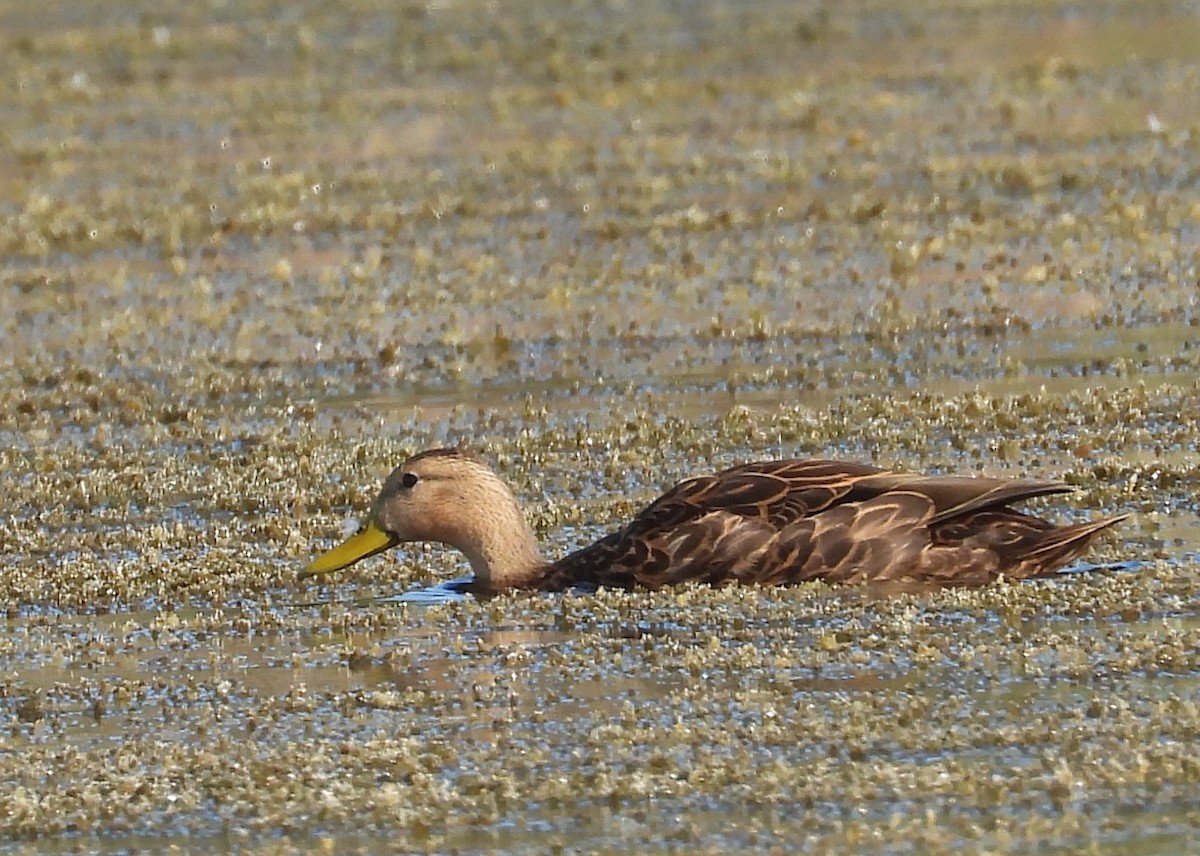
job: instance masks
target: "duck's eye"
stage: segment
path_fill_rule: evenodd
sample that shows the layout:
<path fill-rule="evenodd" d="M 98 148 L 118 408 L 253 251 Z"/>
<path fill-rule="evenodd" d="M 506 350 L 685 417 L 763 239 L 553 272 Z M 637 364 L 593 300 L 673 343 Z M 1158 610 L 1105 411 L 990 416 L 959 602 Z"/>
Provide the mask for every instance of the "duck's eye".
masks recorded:
<path fill-rule="evenodd" d="M 410 472 L 403 474 L 401 481 L 401 486 L 406 489 L 411 489 L 418 483 L 418 476 L 415 474 Z"/>

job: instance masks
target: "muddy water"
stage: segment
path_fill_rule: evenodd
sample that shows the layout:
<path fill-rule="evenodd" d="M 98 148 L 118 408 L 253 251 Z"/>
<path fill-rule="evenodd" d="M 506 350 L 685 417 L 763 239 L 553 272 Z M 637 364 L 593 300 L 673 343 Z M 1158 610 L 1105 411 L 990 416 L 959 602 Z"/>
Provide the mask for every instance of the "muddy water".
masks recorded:
<path fill-rule="evenodd" d="M 0 849 L 22 852 L 177 850 L 792 852 L 1188 852 L 1200 836 L 1200 682 L 1197 276 L 1197 15 L 1182 4 L 862 4 L 820 9 L 795 3 L 400 5 L 362 1 L 327 9 L 219 8 L 0 4 L 1 61 L 13 86 L 0 110 L 0 549 Z M 461 441 L 483 451 L 513 483 L 551 554 L 597 538 L 678 479 L 718 465 L 780 455 L 848 457 L 900 468 L 1062 478 L 1079 490 L 1038 507 L 1056 520 L 1132 514 L 1083 568 L 1040 583 L 919 594 L 825 588 L 453 598 L 431 586 L 464 573 L 462 559 L 436 547 L 396 550 L 324 585 L 297 583 L 296 570 L 367 506 L 382 476 L 408 452 Z"/>

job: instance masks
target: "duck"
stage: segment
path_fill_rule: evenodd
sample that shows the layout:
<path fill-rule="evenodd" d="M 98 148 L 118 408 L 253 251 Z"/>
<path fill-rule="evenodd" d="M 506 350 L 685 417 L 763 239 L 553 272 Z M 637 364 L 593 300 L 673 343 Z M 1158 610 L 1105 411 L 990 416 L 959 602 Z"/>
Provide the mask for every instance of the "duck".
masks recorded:
<path fill-rule="evenodd" d="M 513 491 L 484 458 L 461 448 L 437 448 L 415 454 L 391 472 L 355 535 L 312 561 L 300 575 L 306 578 L 338 571 L 405 542 L 437 542 L 459 550 L 471 565 L 470 592 L 491 593 L 520 590 L 560 591 L 575 588 L 657 589 L 692 582 L 712 585 L 790 585 L 819 579 L 832 584 L 888 583 L 933 588 L 983 585 L 999 579 L 1020 580 L 1051 575 L 1085 553 L 1095 536 L 1127 518 L 1124 514 L 1063 526 L 1011 507 L 1032 498 L 1069 492 L 1074 488 L 1056 481 L 902 473 L 860 463 L 803 459 L 757 461 L 685 480 L 649 504 L 620 529 L 557 560 L 545 559 Z"/>

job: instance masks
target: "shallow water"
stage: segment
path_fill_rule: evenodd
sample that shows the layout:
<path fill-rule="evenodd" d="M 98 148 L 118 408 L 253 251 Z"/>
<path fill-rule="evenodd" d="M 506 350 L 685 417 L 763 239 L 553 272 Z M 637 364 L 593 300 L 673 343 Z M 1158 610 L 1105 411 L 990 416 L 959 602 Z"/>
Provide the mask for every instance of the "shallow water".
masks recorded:
<path fill-rule="evenodd" d="M 169 787 L 153 786 L 149 822 L 214 845 L 226 840 L 230 820 L 261 830 L 260 821 L 204 791 L 205 762 L 182 778 L 168 770 L 179 754 L 222 755 L 216 767 L 254 765 L 263 793 L 274 793 L 281 747 L 304 743 L 335 750 L 332 768 L 325 748 L 286 769 L 326 794 L 317 812 L 341 816 L 345 786 L 385 793 L 422 786 L 422 772 L 478 802 L 416 829 L 441 847 L 518 847 L 558 840 L 594 847 L 627 835 L 750 846 L 778 834 L 817 850 L 851 832 L 904 823 L 896 816 L 915 813 L 930 836 L 928 811 L 935 812 L 939 847 L 975 839 L 978 824 L 1033 825 L 1071 840 L 1103 821 L 1115 844 L 1149 825 L 1175 847 L 1190 840 L 1190 791 L 1184 782 L 1131 785 L 1162 765 L 1187 762 L 1178 732 L 1196 711 L 1200 655 L 1193 643 L 1200 624 L 1186 573 L 1165 566 L 1092 573 L 978 593 L 880 600 L 851 591 L 742 592 L 532 597 L 446 607 L 272 607 L 270 617 L 249 612 L 10 620 L 7 631 L 24 653 L 6 658 L 6 673 L 22 675 L 23 692 L 40 697 L 40 716 L 31 722 L 19 711 L 9 748 L 36 754 L 42 764 L 14 775 L 19 787 L 35 787 L 48 766 L 92 752 L 114 763 L 135 746 L 164 760 L 149 764 Z M 373 849 L 371 829 L 383 834 L 396 817 L 375 807 L 338 843 Z M 145 835 L 109 833 L 89 845 L 113 850 L 149 843 Z M 381 622 L 378 629 L 338 630 L 343 620 Z M 820 783 L 835 770 L 844 783 L 835 793 Z M 531 800 L 512 824 L 501 817 L 523 800 Z M 340 821 L 314 819 L 316 833 Z M 910 780 L 922 783 L 923 795 L 906 792 Z M 235 760 L 226 757 L 230 743 L 244 747 Z M 1046 794 L 1055 802 L 1052 820 L 1045 817 Z M 841 788 L 860 792 L 849 806 Z"/>
<path fill-rule="evenodd" d="M 823 9 L 795 3 L 504 4 L 400 5 L 355 0 L 331 9 L 108 7 L 0 4 L 4 64 L 14 88 L 0 114 L 0 378 L 1 579 L 0 849 L 16 852 L 179 850 L 802 852 L 1188 852 L 1200 837 L 1200 646 L 1197 274 L 1194 117 L 1200 113 L 1194 54 L 1200 20 L 1186 4 L 870 4 Z M 399 549 L 321 584 L 297 582 L 296 571 L 367 507 L 380 480 L 406 453 L 461 441 L 483 451 L 513 483 L 550 554 L 587 544 L 684 476 L 761 456 L 847 457 L 899 468 L 1065 479 L 1079 490 L 1036 506 L 1055 520 L 1132 514 L 1088 559 L 1099 566 L 1034 583 L 922 594 L 824 588 L 453 598 L 437 586 L 464 573 L 462 559 L 434 546 Z"/>

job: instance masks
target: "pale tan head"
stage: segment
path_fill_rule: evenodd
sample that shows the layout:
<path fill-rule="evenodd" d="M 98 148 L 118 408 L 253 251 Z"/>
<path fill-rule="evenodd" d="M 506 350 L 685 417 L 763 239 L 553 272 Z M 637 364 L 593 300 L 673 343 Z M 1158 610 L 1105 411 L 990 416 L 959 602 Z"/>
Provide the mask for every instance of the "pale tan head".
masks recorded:
<path fill-rule="evenodd" d="M 361 531 L 311 564 L 305 574 L 317 574 L 340 569 L 401 542 L 439 542 L 460 550 L 469 560 L 479 583 L 492 589 L 518 585 L 543 565 L 533 535 L 512 492 L 484 460 L 460 449 L 434 449 L 411 457 L 388 476 Z"/>

